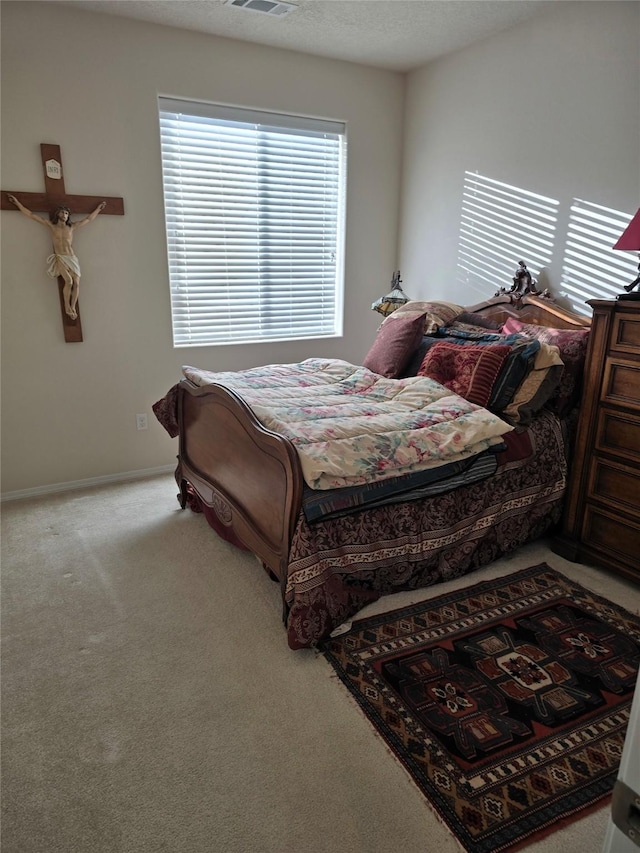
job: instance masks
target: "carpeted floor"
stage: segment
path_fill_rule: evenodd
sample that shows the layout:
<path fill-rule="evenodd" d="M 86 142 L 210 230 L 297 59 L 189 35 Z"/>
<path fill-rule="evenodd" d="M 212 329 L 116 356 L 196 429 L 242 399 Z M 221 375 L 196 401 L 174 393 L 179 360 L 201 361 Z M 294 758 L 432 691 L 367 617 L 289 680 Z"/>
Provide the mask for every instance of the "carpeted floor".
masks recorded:
<path fill-rule="evenodd" d="M 171 475 L 2 505 L 2 570 L 3 616 L 2 693 L 3 853 L 375 853 L 401 849 L 405 853 L 460 853 L 461 848 L 371 726 L 323 657 L 311 650 L 291 652 L 280 619 L 279 591 L 253 558 L 216 538 L 202 517 L 179 510 Z M 638 614 L 640 589 L 611 574 L 565 561 L 537 542 L 512 556 L 456 582 L 375 602 L 359 615 L 371 615 L 544 562 L 583 585 Z M 608 815 L 606 807 L 526 849 L 533 853 L 600 853 Z"/>

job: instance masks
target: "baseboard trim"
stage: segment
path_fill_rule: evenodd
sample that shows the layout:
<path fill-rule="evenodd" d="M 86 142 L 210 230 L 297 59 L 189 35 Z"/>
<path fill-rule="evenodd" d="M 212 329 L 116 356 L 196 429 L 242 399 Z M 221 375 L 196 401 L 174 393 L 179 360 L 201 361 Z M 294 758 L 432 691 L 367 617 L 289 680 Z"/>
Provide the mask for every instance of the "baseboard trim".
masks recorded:
<path fill-rule="evenodd" d="M 0 496 L 0 503 L 25 499 L 102 485 L 142 479 L 151 476 L 168 473 L 173 473 L 176 465 L 167 465 L 154 468 L 142 469 L 110 475 L 106 475 L 98 477 L 60 483 L 3 493 Z"/>

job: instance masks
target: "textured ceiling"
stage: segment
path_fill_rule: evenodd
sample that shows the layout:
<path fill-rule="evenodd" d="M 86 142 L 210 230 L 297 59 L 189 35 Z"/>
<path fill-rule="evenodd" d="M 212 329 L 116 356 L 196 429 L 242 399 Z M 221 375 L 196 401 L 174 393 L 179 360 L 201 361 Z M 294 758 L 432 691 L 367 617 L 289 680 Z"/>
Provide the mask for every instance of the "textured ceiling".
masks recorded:
<path fill-rule="evenodd" d="M 221 36 L 404 72 L 420 66 L 433 59 L 512 26 L 537 14 L 556 0 L 291 0 L 299 8 L 281 18 L 224 5 L 223 0 L 48 0 L 67 6 L 214 34 Z"/>

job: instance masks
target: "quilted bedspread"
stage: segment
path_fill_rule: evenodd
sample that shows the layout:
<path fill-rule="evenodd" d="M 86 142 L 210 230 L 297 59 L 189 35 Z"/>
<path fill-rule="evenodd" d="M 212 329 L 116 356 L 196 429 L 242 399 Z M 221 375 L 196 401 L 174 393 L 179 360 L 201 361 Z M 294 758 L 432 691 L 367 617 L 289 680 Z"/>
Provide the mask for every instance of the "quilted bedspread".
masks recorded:
<path fill-rule="evenodd" d="M 288 438 L 297 449 L 305 481 L 312 489 L 326 489 L 372 482 L 468 458 L 499 442 L 500 436 L 514 428 L 487 410 L 469 402 L 428 377 L 412 377 L 400 380 L 387 379 L 367 369 L 341 360 L 313 358 L 299 363 L 270 365 L 234 372 L 211 372 L 188 366 L 183 367 L 184 376 L 199 386 L 215 383 L 236 392 L 250 407 L 260 422 L 267 428 Z"/>

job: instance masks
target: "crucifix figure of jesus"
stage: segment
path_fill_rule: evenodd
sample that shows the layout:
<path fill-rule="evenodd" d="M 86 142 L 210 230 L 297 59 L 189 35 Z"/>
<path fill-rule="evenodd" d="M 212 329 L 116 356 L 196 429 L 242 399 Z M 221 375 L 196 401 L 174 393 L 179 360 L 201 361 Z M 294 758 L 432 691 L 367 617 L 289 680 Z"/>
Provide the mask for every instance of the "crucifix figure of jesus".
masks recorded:
<path fill-rule="evenodd" d="M 47 259 L 48 267 L 47 271 L 49 276 L 54 279 L 60 276 L 64 279 L 63 295 L 65 311 L 70 318 L 74 320 L 78 317 L 76 308 L 79 294 L 79 282 L 81 273 L 78 259 L 72 247 L 73 236 L 75 231 L 93 221 L 106 205 L 104 200 L 84 219 L 73 222 L 70 218 L 70 209 L 64 205 L 60 205 L 53 211 L 49 221 L 31 211 L 18 201 L 14 195 L 7 193 L 7 198 L 27 217 L 49 228 L 52 236 L 53 252 Z"/>
<path fill-rule="evenodd" d="M 83 342 L 78 294 L 80 274 L 80 266 L 72 245 L 75 231 L 93 221 L 99 214 L 124 215 L 123 199 L 119 197 L 74 195 L 66 193 L 60 146 L 42 143 L 40 147 L 45 186 L 45 193 L 9 191 L 0 191 L 0 209 L 17 211 L 50 229 L 54 252 L 47 259 L 49 277 L 57 278 L 65 342 Z M 71 214 L 88 214 L 83 219 L 71 220 Z M 48 219 L 38 213 L 48 214 Z"/>

